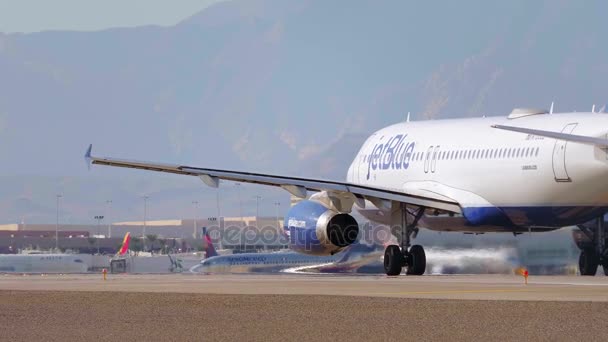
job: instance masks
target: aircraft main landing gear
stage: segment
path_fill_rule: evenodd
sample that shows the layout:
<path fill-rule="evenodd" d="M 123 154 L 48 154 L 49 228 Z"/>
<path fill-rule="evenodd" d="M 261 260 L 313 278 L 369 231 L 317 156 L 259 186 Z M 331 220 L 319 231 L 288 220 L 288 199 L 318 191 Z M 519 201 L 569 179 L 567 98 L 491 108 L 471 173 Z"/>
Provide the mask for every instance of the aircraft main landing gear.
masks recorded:
<path fill-rule="evenodd" d="M 405 263 L 403 255 L 399 246 L 395 245 L 390 245 L 385 249 L 384 260 L 384 268 L 387 275 L 391 276 L 395 276 L 400 274 Z"/>
<path fill-rule="evenodd" d="M 579 271 L 581 275 L 586 276 L 596 276 L 597 270 L 599 263 L 599 258 L 596 253 L 594 249 L 589 248 L 581 251 L 579 258 Z"/>
<path fill-rule="evenodd" d="M 608 275 L 608 251 L 606 247 L 606 229 L 604 226 L 604 219 L 603 216 L 598 219 L 597 225 L 592 229 L 583 226 L 579 227 L 583 232 L 592 242 L 592 246 L 589 246 L 582 249 L 579 258 L 579 271 L 581 276 L 596 276 L 598 265 L 602 265 L 603 270 L 605 275 Z"/>
<path fill-rule="evenodd" d="M 384 268 L 387 275 L 392 276 L 399 275 L 404 267 L 407 267 L 406 275 L 423 275 L 426 269 L 426 255 L 423 247 L 419 245 L 411 246 L 411 237 L 417 235 L 418 231 L 417 225 L 424 212 L 425 208 L 420 207 L 415 215 L 414 220 L 411 224 L 407 224 L 407 212 L 405 204 L 401 204 L 401 226 L 392 228 L 393 234 L 397 236 L 401 246 L 393 245 L 387 246 L 384 257 Z"/>

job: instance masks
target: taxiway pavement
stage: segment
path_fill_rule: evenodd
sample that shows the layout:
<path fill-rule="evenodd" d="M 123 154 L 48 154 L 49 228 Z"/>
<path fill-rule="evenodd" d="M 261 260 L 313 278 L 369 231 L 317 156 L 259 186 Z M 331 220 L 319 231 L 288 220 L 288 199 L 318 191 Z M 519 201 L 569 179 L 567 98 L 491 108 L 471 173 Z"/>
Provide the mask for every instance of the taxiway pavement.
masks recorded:
<path fill-rule="evenodd" d="M 380 276 L 324 275 L 294 275 L 288 274 L 266 275 L 249 274 L 243 275 L 199 275 L 187 274 L 139 275 L 135 274 L 109 275 L 105 282 L 100 274 L 64 275 L 18 275 L 6 274 L 0 276 L 0 290 L 61 291 L 101 291 L 229 294 L 268 295 L 316 295 L 448 299 L 483 300 L 574 301 L 608 302 L 608 277 L 544 276 L 531 276 L 526 286 L 523 277 L 517 276 L 494 275 L 424 276 L 420 277 L 404 276 L 392 277 Z"/>

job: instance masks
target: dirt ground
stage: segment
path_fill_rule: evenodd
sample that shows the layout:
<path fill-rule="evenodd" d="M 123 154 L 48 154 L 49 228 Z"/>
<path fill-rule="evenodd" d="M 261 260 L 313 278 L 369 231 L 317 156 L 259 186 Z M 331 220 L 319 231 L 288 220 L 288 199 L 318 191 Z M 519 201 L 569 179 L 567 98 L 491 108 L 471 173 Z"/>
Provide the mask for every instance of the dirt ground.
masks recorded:
<path fill-rule="evenodd" d="M 0 341 L 140 341 L 144 340 L 185 341 L 212 341 L 345 340 L 355 341 L 384 340 L 475 340 L 602 340 L 608 331 L 606 321 L 608 306 L 604 303 L 576 302 L 493 301 L 418 299 L 284 295 L 225 295 L 160 293 L 0 291 L 0 321 L 2 325 Z"/>

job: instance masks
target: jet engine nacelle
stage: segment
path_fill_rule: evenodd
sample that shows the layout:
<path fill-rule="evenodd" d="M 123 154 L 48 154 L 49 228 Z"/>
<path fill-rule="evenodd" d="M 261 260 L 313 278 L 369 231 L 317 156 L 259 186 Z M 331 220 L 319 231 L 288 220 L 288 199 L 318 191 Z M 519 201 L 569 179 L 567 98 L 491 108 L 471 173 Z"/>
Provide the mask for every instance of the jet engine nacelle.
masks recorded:
<path fill-rule="evenodd" d="M 320 202 L 313 200 L 305 200 L 298 203 L 291 208 L 287 214 L 285 221 L 285 228 L 289 235 L 291 249 L 301 253 L 316 255 L 330 255 L 338 252 L 356 241 L 359 231 L 359 227 L 357 222 L 351 215 L 344 213 L 340 213 L 329 208 Z"/>

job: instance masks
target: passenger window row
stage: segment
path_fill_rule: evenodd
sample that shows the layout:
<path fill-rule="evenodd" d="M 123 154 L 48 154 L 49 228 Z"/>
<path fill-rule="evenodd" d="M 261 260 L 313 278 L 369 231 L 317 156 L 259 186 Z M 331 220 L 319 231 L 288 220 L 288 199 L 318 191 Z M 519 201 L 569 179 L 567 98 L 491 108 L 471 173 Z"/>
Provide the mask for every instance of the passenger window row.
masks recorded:
<path fill-rule="evenodd" d="M 540 148 L 526 147 L 528 148 L 505 148 L 483 149 L 451 150 L 443 151 L 439 151 L 436 157 L 437 160 L 454 160 L 477 159 L 496 159 L 521 158 L 538 157 Z M 425 152 L 415 152 L 412 159 L 414 161 L 423 161 L 425 157 Z M 426 152 L 426 158 L 431 159 L 430 152 Z"/>
<path fill-rule="evenodd" d="M 436 160 L 455 160 L 478 159 L 497 159 L 520 158 L 538 157 L 540 148 L 538 147 L 521 147 L 519 148 L 505 148 L 475 149 L 455 150 L 439 151 L 439 155 L 435 156 Z M 425 157 L 431 160 L 431 152 L 414 152 L 411 161 L 424 161 Z M 371 158 L 370 154 L 362 156 L 364 162 L 369 162 Z M 433 151 L 432 153 L 437 153 Z"/>

